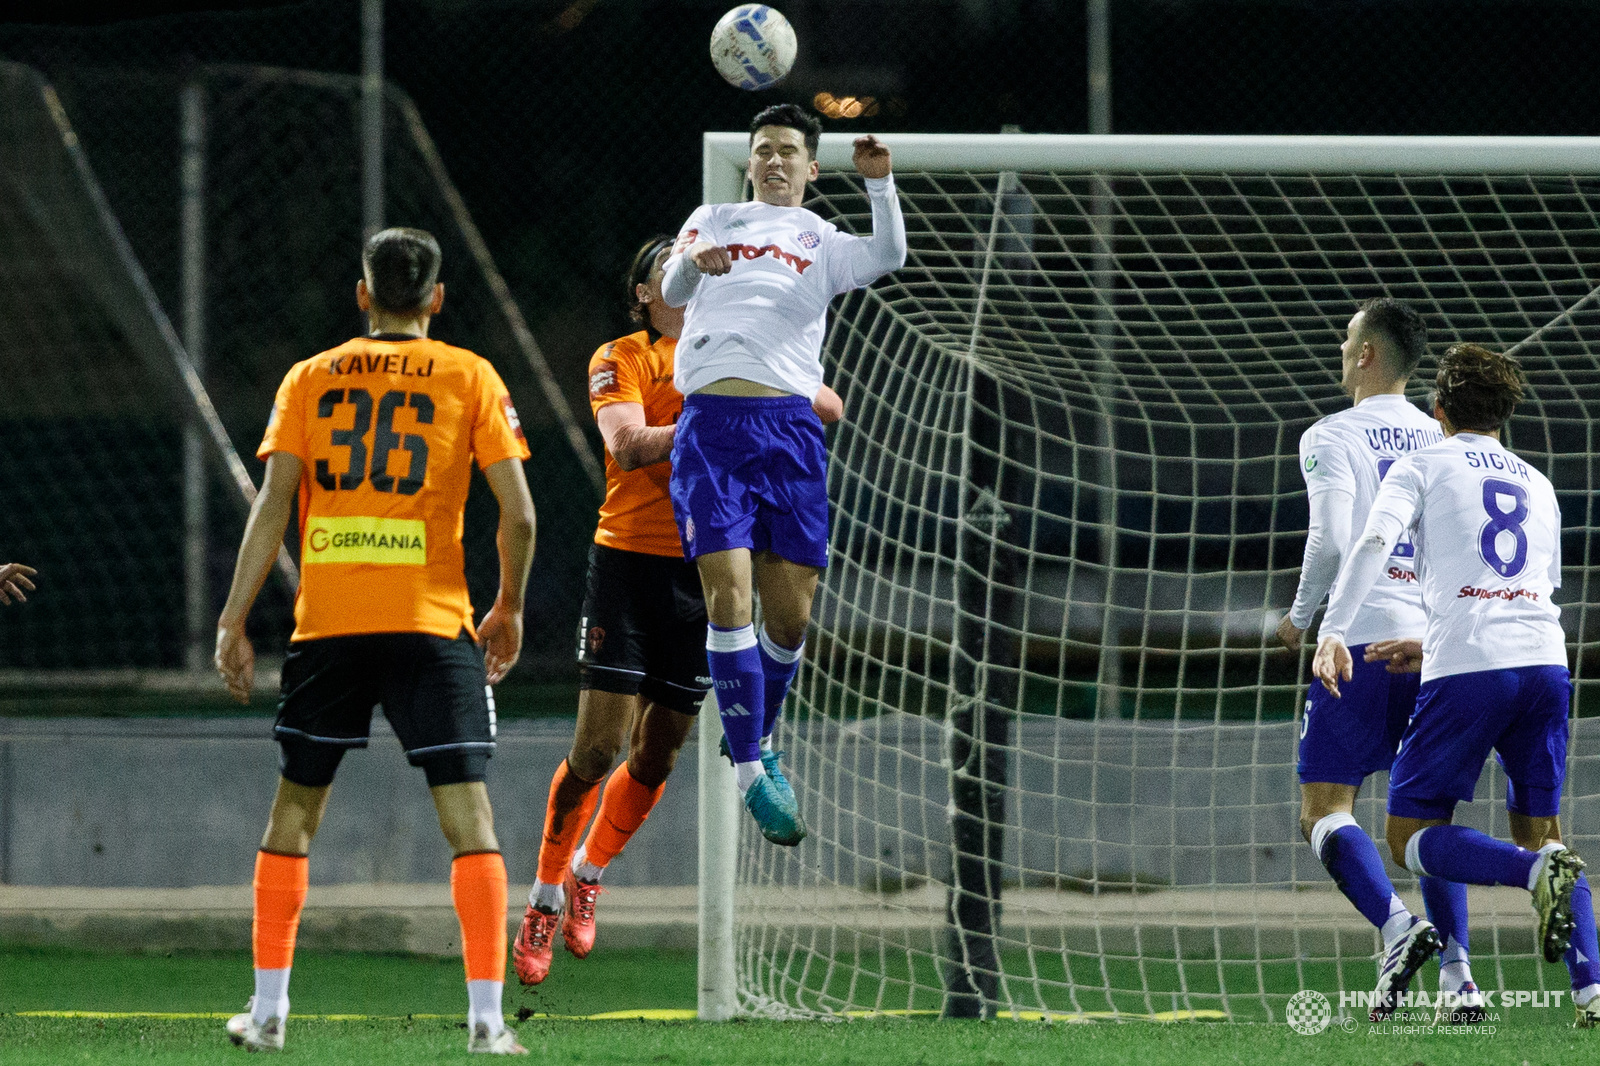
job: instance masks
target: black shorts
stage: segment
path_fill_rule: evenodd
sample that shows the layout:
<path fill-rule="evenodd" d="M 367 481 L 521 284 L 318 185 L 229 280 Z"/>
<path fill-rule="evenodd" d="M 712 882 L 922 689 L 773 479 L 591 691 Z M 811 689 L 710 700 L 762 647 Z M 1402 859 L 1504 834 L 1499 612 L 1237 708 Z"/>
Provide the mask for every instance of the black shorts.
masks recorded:
<path fill-rule="evenodd" d="M 697 565 L 682 558 L 650 555 L 592 544 L 577 649 L 581 688 L 625 695 L 639 695 L 667 708 L 688 715 L 696 714 L 711 683 L 705 649 L 707 617 Z"/>
<path fill-rule="evenodd" d="M 350 635 L 290 643 L 282 671 L 282 688 L 274 734 L 281 747 L 281 775 L 292 782 L 314 788 L 329 785 L 345 750 L 367 747 L 373 708 L 380 703 L 411 764 L 424 768 L 430 786 L 485 780 L 486 761 L 495 749 L 493 703 L 480 650 L 464 630 L 455 640 L 413 632 Z"/>

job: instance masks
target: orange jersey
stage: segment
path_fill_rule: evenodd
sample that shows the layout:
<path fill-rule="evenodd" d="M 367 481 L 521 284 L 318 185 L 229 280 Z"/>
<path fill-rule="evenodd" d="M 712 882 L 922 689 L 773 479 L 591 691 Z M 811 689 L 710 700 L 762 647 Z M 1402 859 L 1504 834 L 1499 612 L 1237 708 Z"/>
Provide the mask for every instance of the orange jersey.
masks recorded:
<path fill-rule="evenodd" d="M 604 345 L 593 356 L 589 365 L 589 399 L 595 414 L 605 405 L 628 402 L 642 404 L 647 427 L 674 425 L 683 409 L 683 397 L 673 385 L 675 339 L 661 336 L 652 344 L 644 330 Z M 682 557 L 682 548 L 669 496 L 670 464 L 665 461 L 625 472 L 606 449 L 607 490 L 594 540 L 602 546 L 652 555 Z"/>
<path fill-rule="evenodd" d="M 299 490 L 301 581 L 296 600 L 294 641 L 376 632 L 421 632 L 454 639 L 464 628 L 474 633 L 461 538 L 473 460 L 484 468 L 507 458 L 527 459 L 529 454 L 510 396 L 492 365 L 472 352 L 436 341 L 357 338 L 294 366 L 282 382 L 258 457 L 281 451 L 298 457 L 304 465 Z"/>

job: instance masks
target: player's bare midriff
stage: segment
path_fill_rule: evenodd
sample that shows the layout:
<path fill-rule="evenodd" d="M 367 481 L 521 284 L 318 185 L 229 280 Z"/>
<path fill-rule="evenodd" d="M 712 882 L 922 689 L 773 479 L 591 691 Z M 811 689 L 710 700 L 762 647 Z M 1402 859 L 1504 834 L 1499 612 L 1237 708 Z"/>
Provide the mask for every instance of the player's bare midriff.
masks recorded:
<path fill-rule="evenodd" d="M 701 394 L 744 397 L 779 397 L 791 395 L 783 390 L 760 383 L 738 378 L 723 378 L 712 382 L 694 392 Z"/>

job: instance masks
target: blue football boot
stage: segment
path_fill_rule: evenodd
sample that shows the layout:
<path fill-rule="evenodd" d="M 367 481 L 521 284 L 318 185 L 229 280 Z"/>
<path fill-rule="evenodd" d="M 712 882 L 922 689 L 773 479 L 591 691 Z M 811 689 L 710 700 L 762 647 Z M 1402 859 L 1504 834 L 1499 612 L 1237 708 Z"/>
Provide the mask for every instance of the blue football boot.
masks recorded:
<path fill-rule="evenodd" d="M 744 798 L 745 805 L 754 818 L 765 838 L 772 843 L 788 847 L 795 847 L 807 836 L 807 830 L 792 791 L 785 786 L 781 788 L 771 777 L 763 774 L 754 781 L 746 792 Z"/>

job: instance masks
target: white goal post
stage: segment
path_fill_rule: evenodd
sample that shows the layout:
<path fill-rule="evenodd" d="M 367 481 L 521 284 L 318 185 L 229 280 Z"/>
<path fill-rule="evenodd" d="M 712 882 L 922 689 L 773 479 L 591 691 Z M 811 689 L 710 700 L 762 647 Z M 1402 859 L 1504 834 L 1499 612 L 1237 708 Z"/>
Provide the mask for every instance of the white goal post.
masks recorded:
<path fill-rule="evenodd" d="M 1434 350 L 1459 339 L 1516 351 L 1532 387 L 1511 428 L 1511 445 L 1549 474 L 1562 496 L 1567 537 L 1562 607 L 1575 673 L 1574 721 L 1563 824 L 1580 853 L 1598 839 L 1600 771 L 1586 685 L 1600 641 L 1586 604 L 1600 447 L 1600 138 L 1528 138 L 886 134 L 909 227 L 907 268 L 836 305 L 823 355 L 829 380 L 846 401 L 846 421 L 831 433 L 832 560 L 818 596 L 811 641 L 778 735 L 812 836 L 794 851 L 774 848 L 748 829 L 709 700 L 700 729 L 700 1017 L 943 1013 L 949 1016 L 1282 1018 L 1282 1003 L 1297 988 L 1370 990 L 1373 937 L 1299 838 L 1295 742 L 1310 650 L 1294 656 L 1269 641 L 1295 590 L 1306 519 L 1294 446 L 1307 425 L 1340 406 L 1337 337 L 1362 298 L 1395 294 L 1424 312 Z M 1474 966 L 1481 987 L 1536 987 L 1566 978 L 1535 966 L 1525 899 L 1471 890 Z M 846 134 L 823 134 L 810 207 L 854 233 L 871 226 Z M 745 199 L 746 133 L 704 135 L 704 202 Z M 1505 835 L 1503 776 L 1491 762 L 1458 820 Z M 1383 775 L 1364 788 L 1356 817 L 1381 836 Z M 1403 895 L 1416 902 L 1410 874 L 1390 868 Z M 1427 359 L 1409 395 L 1426 395 Z"/>

